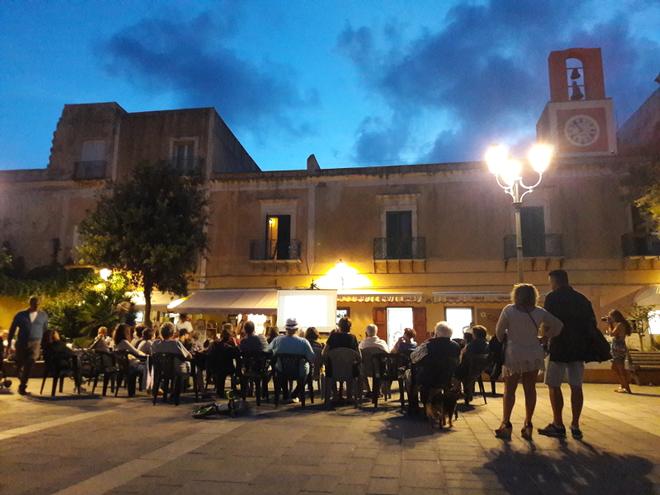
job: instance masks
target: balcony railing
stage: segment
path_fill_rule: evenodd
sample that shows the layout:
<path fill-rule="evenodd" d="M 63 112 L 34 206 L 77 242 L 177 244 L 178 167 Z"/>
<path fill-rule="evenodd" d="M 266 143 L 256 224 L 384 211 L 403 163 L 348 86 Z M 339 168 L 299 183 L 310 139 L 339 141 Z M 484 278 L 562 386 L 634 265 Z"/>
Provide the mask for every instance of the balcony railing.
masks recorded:
<path fill-rule="evenodd" d="M 657 236 L 651 235 L 631 233 L 627 233 L 622 236 L 622 249 L 624 257 L 641 256 L 660 256 L 660 240 Z"/>
<path fill-rule="evenodd" d="M 528 258 L 541 257 L 563 257 L 562 238 L 560 234 L 544 234 L 542 239 L 530 239 L 526 240 L 523 236 L 523 256 Z M 504 237 L 504 259 L 510 259 L 516 258 L 516 240 L 515 235 L 508 235 Z"/>
<path fill-rule="evenodd" d="M 183 159 L 181 158 L 176 159 L 172 159 L 170 162 L 175 168 L 183 172 L 183 174 L 189 176 L 193 176 L 200 175 L 204 167 L 204 159 L 199 157 L 192 157 Z"/>
<path fill-rule="evenodd" d="M 425 242 L 425 237 L 415 237 L 411 238 L 374 238 L 373 255 L 374 260 L 421 260 L 426 259 Z"/>
<path fill-rule="evenodd" d="M 93 161 L 79 161 L 74 163 L 74 173 L 73 178 L 76 180 L 87 180 L 104 179 L 106 175 L 106 168 L 107 162 L 104 160 L 97 160 Z"/>
<path fill-rule="evenodd" d="M 250 261 L 301 261 L 301 242 L 298 240 L 292 240 L 288 243 L 273 243 L 263 240 L 252 240 L 250 243 Z"/>

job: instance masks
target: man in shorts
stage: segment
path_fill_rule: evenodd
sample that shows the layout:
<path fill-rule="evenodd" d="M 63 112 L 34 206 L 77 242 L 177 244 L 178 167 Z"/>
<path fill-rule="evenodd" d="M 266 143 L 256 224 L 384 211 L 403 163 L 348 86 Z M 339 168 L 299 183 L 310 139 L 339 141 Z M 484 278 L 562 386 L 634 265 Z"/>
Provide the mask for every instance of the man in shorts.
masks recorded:
<path fill-rule="evenodd" d="M 549 389 L 549 396 L 553 412 L 553 422 L 544 428 L 538 429 L 539 434 L 559 438 L 567 437 L 562 415 L 564 403 L 561 385 L 566 375 L 571 391 L 572 420 L 570 428 L 573 438 L 581 439 L 583 435 L 580 429 L 579 422 L 584 400 L 582 387 L 583 381 L 585 356 L 589 345 L 589 330 L 597 323 L 590 301 L 582 294 L 573 289 L 569 284 L 568 275 L 565 270 L 554 270 L 548 274 L 552 291 L 546 296 L 544 308 L 563 322 L 564 326 L 560 334 L 551 340 L 549 346 L 549 361 L 546 368 L 545 381 Z"/>

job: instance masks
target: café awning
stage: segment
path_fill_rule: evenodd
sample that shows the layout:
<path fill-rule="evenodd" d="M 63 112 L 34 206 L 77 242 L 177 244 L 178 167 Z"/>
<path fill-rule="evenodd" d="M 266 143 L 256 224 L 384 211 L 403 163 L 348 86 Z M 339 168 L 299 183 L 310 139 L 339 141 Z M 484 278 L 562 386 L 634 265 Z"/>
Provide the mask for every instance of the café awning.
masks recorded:
<path fill-rule="evenodd" d="M 381 290 L 337 290 L 337 302 L 378 303 L 423 303 L 423 292 L 405 291 Z"/>
<path fill-rule="evenodd" d="M 648 287 L 644 288 L 638 291 L 634 298 L 635 303 L 641 306 L 660 306 L 660 285 L 655 285 Z"/>
<path fill-rule="evenodd" d="M 151 304 L 152 310 L 165 311 L 172 302 L 177 300 L 179 296 L 174 295 L 170 293 L 163 293 L 159 291 L 153 291 L 151 298 Z M 135 304 L 138 309 L 143 310 L 145 306 L 145 299 L 142 291 L 135 291 L 130 294 L 130 299 Z"/>
<path fill-rule="evenodd" d="M 178 305 L 170 305 L 169 309 L 174 312 L 197 313 L 271 313 L 277 309 L 277 289 L 210 289 L 197 291 Z"/>

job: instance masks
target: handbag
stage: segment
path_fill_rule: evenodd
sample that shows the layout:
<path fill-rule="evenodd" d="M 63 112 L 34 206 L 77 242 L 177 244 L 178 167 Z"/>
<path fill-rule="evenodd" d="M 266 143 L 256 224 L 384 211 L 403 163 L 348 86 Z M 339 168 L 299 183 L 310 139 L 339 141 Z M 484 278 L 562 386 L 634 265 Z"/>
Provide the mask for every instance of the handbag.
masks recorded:
<path fill-rule="evenodd" d="M 589 326 L 587 337 L 587 348 L 585 351 L 584 362 L 600 362 L 612 360 L 611 350 L 610 346 L 603 333 L 599 330 L 595 324 Z"/>

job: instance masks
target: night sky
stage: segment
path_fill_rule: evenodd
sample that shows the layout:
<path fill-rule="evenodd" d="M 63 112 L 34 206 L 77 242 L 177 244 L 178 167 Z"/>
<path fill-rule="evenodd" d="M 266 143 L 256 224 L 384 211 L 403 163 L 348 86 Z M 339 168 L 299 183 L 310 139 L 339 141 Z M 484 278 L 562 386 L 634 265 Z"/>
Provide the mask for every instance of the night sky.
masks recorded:
<path fill-rule="evenodd" d="M 65 103 L 116 101 L 129 112 L 213 105 L 263 170 L 304 168 L 307 155 L 314 152 L 322 168 L 369 165 L 438 162 L 480 159 L 487 144 L 498 140 L 520 147 L 533 139 L 536 121 L 548 99 L 547 54 L 552 50 L 574 47 L 602 47 L 607 94 L 614 99 L 618 126 L 659 86 L 653 81 L 660 69 L 660 2 L 656 0 L 597 0 L 591 1 L 499 0 L 476 2 L 444 1 L 269 1 L 185 2 L 89 1 L 15 2 L 4 0 L 0 6 L 0 169 L 46 167 L 54 127 Z"/>

